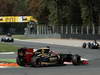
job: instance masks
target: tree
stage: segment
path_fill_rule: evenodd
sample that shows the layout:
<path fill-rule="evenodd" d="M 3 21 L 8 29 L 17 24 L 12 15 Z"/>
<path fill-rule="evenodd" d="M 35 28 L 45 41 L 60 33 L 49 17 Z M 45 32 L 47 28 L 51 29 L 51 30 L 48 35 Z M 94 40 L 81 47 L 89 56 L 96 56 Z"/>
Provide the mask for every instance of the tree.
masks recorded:
<path fill-rule="evenodd" d="M 26 1 L 28 0 L 0 0 L 0 6 L 1 4 L 0 9 L 0 15 L 3 16 L 12 16 L 15 15 L 13 16 L 22 15 L 26 15 L 27 6 L 27 2 Z"/>
<path fill-rule="evenodd" d="M 1 4 L 0 9 L 0 15 L 3 16 L 13 15 L 14 5 L 15 5 L 15 1 L 11 0 L 0 0 L 0 6 Z"/>
<path fill-rule="evenodd" d="M 14 9 L 13 11 L 15 15 L 21 16 L 28 15 L 27 12 L 27 0 L 15 0 L 15 4 Z"/>
<path fill-rule="evenodd" d="M 38 9 L 38 13 L 37 18 L 38 16 L 39 23 L 46 24 L 48 24 L 49 20 L 48 18 L 49 18 L 50 11 L 48 7 L 50 5 L 48 5 L 50 1 L 51 0 L 40 0 L 39 8 Z"/>
<path fill-rule="evenodd" d="M 96 24 L 97 22 L 97 18 L 98 20 L 97 16 L 99 15 L 98 12 L 99 14 L 98 8 L 99 10 L 99 5 L 100 1 L 96 0 L 79 0 L 81 8 L 81 13 L 82 21 L 83 25 L 90 25 L 88 26 L 94 25 L 98 25 Z"/>
<path fill-rule="evenodd" d="M 26 11 L 27 9 L 27 14 L 31 15 L 35 17 L 37 17 L 39 14 L 39 8 L 41 0 L 27 0 L 27 7 Z"/>

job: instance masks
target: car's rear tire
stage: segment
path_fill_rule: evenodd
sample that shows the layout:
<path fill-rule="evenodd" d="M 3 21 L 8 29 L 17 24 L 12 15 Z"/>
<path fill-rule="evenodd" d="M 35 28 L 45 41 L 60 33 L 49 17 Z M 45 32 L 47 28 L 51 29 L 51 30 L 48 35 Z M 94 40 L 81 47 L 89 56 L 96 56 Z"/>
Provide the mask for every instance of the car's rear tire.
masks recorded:
<path fill-rule="evenodd" d="M 18 65 L 23 66 L 25 66 L 25 61 L 24 56 L 26 48 L 21 48 L 19 49 L 18 49 L 16 61 Z"/>
<path fill-rule="evenodd" d="M 4 42 L 5 39 L 3 38 L 1 38 L 1 42 Z"/>
<path fill-rule="evenodd" d="M 14 39 L 11 39 L 11 42 L 14 42 Z"/>
<path fill-rule="evenodd" d="M 3 39 L 1 39 L 1 42 L 3 42 Z"/>
<path fill-rule="evenodd" d="M 84 42 L 82 46 L 82 48 L 86 48 L 86 43 Z"/>
<path fill-rule="evenodd" d="M 25 66 L 25 62 L 23 58 L 21 58 L 17 57 L 16 60 L 17 64 L 21 66 Z"/>
<path fill-rule="evenodd" d="M 58 64 L 63 65 L 64 63 L 64 61 L 62 57 L 60 55 L 58 58 Z"/>

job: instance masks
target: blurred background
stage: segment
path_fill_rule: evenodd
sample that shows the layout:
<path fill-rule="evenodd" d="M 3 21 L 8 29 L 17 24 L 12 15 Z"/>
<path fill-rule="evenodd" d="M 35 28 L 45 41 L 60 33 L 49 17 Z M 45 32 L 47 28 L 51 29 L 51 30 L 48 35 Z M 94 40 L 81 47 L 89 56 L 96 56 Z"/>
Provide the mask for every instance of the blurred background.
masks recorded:
<path fill-rule="evenodd" d="M 100 2 L 99 0 L 0 0 L 0 35 L 5 34 L 9 32 L 13 34 L 17 34 L 24 35 L 35 38 L 37 37 L 40 38 L 67 38 L 84 39 L 100 39 Z"/>

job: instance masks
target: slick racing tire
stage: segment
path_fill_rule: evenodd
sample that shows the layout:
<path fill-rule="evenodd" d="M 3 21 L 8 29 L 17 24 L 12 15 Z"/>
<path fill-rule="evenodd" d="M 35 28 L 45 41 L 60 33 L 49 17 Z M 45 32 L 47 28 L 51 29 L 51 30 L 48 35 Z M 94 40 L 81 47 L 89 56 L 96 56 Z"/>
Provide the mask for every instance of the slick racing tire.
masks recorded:
<path fill-rule="evenodd" d="M 86 43 L 84 42 L 82 46 L 82 48 L 86 48 Z"/>
<path fill-rule="evenodd" d="M 32 67 L 41 67 L 41 59 L 38 57 L 33 57 L 32 60 L 31 64 L 32 62 Z"/>
<path fill-rule="evenodd" d="M 64 64 L 63 57 L 59 56 L 58 59 L 58 64 L 63 65 Z"/>
<path fill-rule="evenodd" d="M 72 61 L 73 65 L 80 65 L 81 59 L 82 58 L 78 55 L 73 55 L 72 57 Z"/>
<path fill-rule="evenodd" d="M 25 62 L 23 58 L 21 58 L 17 57 L 16 62 L 17 60 L 17 64 L 21 66 L 25 66 Z"/>
<path fill-rule="evenodd" d="M 88 48 L 91 48 L 91 43 L 89 41 L 88 45 Z"/>
<path fill-rule="evenodd" d="M 5 40 L 1 39 L 1 43 L 2 42 Z"/>
<path fill-rule="evenodd" d="M 27 48 L 22 48 L 18 49 L 18 53 L 17 51 L 19 57 L 24 57 L 25 53 L 25 52 Z"/>
<path fill-rule="evenodd" d="M 6 40 L 6 42 L 14 42 L 14 39 L 13 38 L 11 39 Z"/>
<path fill-rule="evenodd" d="M 14 39 L 11 39 L 11 42 L 14 42 Z"/>

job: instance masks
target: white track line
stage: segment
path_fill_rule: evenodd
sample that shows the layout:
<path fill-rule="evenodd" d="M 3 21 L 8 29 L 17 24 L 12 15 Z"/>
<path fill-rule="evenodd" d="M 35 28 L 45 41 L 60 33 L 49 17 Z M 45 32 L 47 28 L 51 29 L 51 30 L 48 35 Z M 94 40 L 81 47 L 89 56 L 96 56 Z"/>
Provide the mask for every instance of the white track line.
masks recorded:
<path fill-rule="evenodd" d="M 15 52 L 0 52 L 0 54 L 15 54 Z"/>
<path fill-rule="evenodd" d="M 0 66 L 0 68 L 10 68 L 12 67 L 4 66 Z"/>
<path fill-rule="evenodd" d="M 21 68 L 19 67 L 14 67 L 4 66 L 0 66 L 0 68 Z"/>

